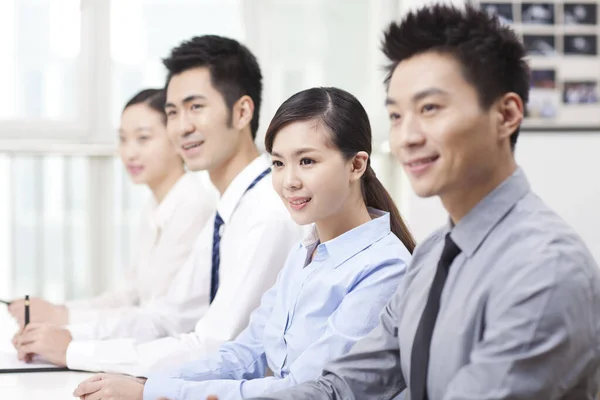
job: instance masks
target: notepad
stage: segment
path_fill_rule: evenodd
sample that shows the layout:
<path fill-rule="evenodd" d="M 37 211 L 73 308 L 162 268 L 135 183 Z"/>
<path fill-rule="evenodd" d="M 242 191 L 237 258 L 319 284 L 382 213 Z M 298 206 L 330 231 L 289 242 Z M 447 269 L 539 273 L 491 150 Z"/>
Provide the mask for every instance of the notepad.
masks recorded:
<path fill-rule="evenodd" d="M 0 351 L 0 373 L 12 373 L 35 372 L 65 371 L 69 369 L 62 367 L 58 367 L 52 364 L 48 363 L 41 359 L 35 359 L 28 363 L 18 360 L 16 352 L 14 353 L 10 352 Z"/>
<path fill-rule="evenodd" d="M 6 311 L 2 310 L 0 313 L 0 373 L 12 373 L 35 372 L 67 371 L 67 368 L 55 366 L 39 357 L 36 357 L 29 363 L 18 360 L 17 352 L 11 342 L 12 338 L 19 327 Z"/>

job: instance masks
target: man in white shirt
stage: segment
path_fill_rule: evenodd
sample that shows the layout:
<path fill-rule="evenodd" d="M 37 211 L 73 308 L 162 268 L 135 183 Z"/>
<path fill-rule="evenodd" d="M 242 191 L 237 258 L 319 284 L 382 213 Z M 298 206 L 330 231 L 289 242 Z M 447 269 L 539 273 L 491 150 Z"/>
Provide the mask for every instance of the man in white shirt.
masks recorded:
<path fill-rule="evenodd" d="M 144 376 L 153 366 L 184 361 L 215 349 L 224 342 L 233 339 L 247 324 L 250 313 L 258 306 L 262 294 L 274 283 L 291 247 L 301 239 L 302 229 L 294 223 L 271 185 L 270 164 L 266 157 L 260 155 L 254 143 L 258 125 L 262 83 L 262 76 L 256 59 L 248 49 L 234 40 L 215 36 L 194 37 L 174 49 L 164 63 L 168 70 L 166 111 L 168 135 L 191 170 L 207 170 L 212 182 L 221 195 L 213 224 L 208 224 L 200 235 L 190 257 L 173 286 L 185 290 L 192 288 L 198 291 L 198 307 L 202 308 L 202 315 L 193 333 L 146 342 L 126 338 L 107 341 L 72 341 L 62 353 L 53 350 L 51 345 L 39 346 L 36 340 L 26 343 L 16 341 L 21 359 L 37 353 L 51 362 L 74 369 L 119 372 Z"/>

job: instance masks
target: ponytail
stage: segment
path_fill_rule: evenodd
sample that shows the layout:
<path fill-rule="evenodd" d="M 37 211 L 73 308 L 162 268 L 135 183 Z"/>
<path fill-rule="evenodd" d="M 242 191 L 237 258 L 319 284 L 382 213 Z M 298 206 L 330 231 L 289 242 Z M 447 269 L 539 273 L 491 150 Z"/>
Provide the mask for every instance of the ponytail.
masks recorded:
<path fill-rule="evenodd" d="M 362 178 L 362 193 L 366 206 L 389 212 L 390 218 L 391 231 L 398 237 L 411 254 L 415 247 L 415 241 L 400 215 L 399 211 L 390 195 L 383 185 L 377 177 L 369 162 L 366 170 Z"/>

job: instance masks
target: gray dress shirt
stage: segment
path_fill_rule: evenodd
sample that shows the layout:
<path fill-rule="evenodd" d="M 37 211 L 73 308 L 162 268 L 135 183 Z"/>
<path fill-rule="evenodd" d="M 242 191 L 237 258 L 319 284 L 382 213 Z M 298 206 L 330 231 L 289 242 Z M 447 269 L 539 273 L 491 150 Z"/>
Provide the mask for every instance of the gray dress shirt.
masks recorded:
<path fill-rule="evenodd" d="M 410 357 L 414 337 L 444 243 L 447 231 L 462 251 L 453 262 L 442 294 L 439 314 L 432 337 L 427 386 L 430 400 L 559 400 L 593 400 L 598 392 L 600 361 L 600 270 L 582 241 L 571 228 L 533 193 L 522 170 L 518 170 L 487 196 L 454 227 L 449 225 L 435 232 L 417 247 L 403 285 L 392 298 L 380 317 L 380 324 L 372 333 L 355 345 L 348 354 L 329 363 L 318 380 L 265 396 L 261 400 L 276 399 L 284 400 L 329 399 L 350 400 L 391 399 L 406 388 L 411 372 Z"/>

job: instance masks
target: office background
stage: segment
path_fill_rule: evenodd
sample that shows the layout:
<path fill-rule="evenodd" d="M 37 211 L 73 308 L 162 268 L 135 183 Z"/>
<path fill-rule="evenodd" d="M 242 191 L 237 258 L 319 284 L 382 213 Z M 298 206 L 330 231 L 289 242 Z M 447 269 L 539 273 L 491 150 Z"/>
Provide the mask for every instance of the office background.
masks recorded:
<path fill-rule="evenodd" d="M 388 121 L 384 106 L 383 70 L 384 59 L 379 50 L 382 28 L 409 9 L 432 1 L 423 0 L 1 0 L 0 5 L 0 221 L 0 297 L 19 296 L 26 293 L 58 301 L 100 291 L 128 267 L 139 210 L 149 193 L 143 188 L 132 186 L 115 154 L 117 124 L 123 103 L 140 88 L 163 86 L 165 74 L 160 61 L 177 43 L 194 35 L 211 34 L 227 35 L 245 43 L 257 56 L 263 70 L 265 91 L 260 124 L 259 146 L 271 116 L 282 101 L 295 92 L 316 85 L 338 86 L 353 93 L 362 101 L 370 115 L 375 137 L 374 168 L 397 202 L 418 240 L 445 221 L 445 213 L 437 199 L 418 199 L 412 192 L 405 177 L 387 150 Z M 600 170 L 600 128 L 583 132 L 577 130 L 522 132 L 517 148 L 517 158 L 538 194 L 577 230 L 600 261 L 600 179 L 596 176 Z"/>

